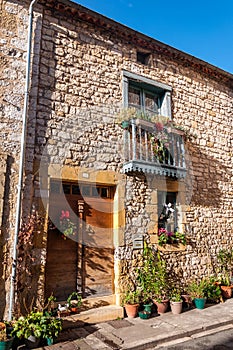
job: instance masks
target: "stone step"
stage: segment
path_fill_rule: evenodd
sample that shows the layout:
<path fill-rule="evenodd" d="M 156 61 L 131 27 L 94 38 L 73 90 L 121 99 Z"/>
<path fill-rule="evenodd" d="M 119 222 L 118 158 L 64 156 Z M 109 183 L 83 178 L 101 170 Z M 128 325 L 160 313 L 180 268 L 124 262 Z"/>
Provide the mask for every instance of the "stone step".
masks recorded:
<path fill-rule="evenodd" d="M 107 321 L 115 320 L 120 318 L 120 319 L 124 317 L 124 311 L 123 307 L 115 305 L 109 305 L 100 307 L 96 308 L 93 308 L 73 315 L 65 316 L 67 317 L 62 317 L 63 321 L 63 329 L 82 327 L 85 324 L 92 324 L 99 323 Z"/>

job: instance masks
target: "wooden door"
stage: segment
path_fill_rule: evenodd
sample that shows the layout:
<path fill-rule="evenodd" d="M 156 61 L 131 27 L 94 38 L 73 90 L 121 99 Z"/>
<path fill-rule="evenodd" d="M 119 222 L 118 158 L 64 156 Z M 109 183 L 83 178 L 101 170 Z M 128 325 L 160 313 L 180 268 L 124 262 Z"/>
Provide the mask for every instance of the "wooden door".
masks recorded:
<path fill-rule="evenodd" d="M 59 194 L 55 194 L 50 197 L 50 209 L 49 214 L 54 218 L 59 217 L 62 210 L 69 210 L 73 222 L 76 222 L 78 231 L 74 237 L 65 239 L 59 231 L 55 229 L 48 231 L 47 253 L 47 257 L 45 279 L 45 293 L 47 298 L 52 292 L 56 297 L 58 301 L 64 301 L 70 293 L 77 290 L 81 292 L 83 297 L 96 297 L 114 294 L 113 282 L 114 280 L 114 265 L 112 236 L 113 226 L 113 219 L 112 210 L 113 204 L 112 199 L 92 198 L 90 196 L 86 202 L 80 195 L 66 194 L 66 204 Z"/>
<path fill-rule="evenodd" d="M 82 249 L 81 260 L 79 265 L 81 281 L 80 283 L 84 297 L 97 297 L 105 295 L 110 295 L 113 293 L 114 275 L 114 262 L 113 253 L 112 230 L 113 219 L 112 212 L 112 200 L 100 201 L 95 198 L 90 198 L 87 203 L 84 204 L 82 235 L 82 242 L 80 242 L 80 248 Z"/>
<path fill-rule="evenodd" d="M 77 266 L 78 262 L 78 244 L 76 239 L 71 239 L 67 238 L 57 229 L 48 229 L 47 253 L 46 270 L 45 276 L 46 298 L 52 294 L 57 297 L 57 301 L 64 301 L 73 292 L 77 290 L 77 286 L 78 270 Z M 69 206 L 65 205 L 56 197 L 50 204 L 50 215 L 54 218 L 59 218 L 62 210 L 68 210 L 71 214 L 71 219 L 73 222 L 78 221 L 75 212 L 69 208 L 71 208 L 77 211 L 77 201 L 69 201 Z"/>

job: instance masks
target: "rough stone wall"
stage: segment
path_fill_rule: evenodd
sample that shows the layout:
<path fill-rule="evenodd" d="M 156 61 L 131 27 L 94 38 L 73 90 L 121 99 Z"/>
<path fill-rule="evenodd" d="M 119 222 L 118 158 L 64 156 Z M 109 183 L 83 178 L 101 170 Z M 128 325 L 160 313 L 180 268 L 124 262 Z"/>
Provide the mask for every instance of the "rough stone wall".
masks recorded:
<path fill-rule="evenodd" d="M 188 162 L 186 212 L 186 229 L 191 241 L 186 251 L 161 253 L 166 257 L 169 269 L 175 269 L 178 275 L 184 280 L 207 273 L 216 262 L 216 254 L 220 247 L 232 247 L 233 209 L 232 170 L 232 102 L 233 92 L 221 80 L 217 81 L 164 55 L 153 52 L 149 67 L 136 61 L 137 47 L 113 32 L 97 27 L 53 9 L 40 5 L 35 23 L 34 53 L 30 112 L 30 116 L 27 162 L 27 202 L 32 198 L 30 184 L 34 179 L 35 197 L 40 198 L 39 177 L 40 160 L 45 167 L 47 162 L 72 166 L 120 172 L 123 160 L 122 152 L 123 136 L 122 130 L 117 123 L 117 115 L 122 105 L 122 69 L 127 70 L 172 86 L 172 113 L 174 121 L 188 130 L 187 148 L 189 157 Z M 27 18 L 27 12 L 23 2 L 1 1 L 6 25 L 1 35 L 1 54 L 3 81 L 2 86 L 1 139 L 3 143 L 3 150 L 12 152 L 16 156 L 19 150 L 20 120 L 22 110 L 23 96 Z M 125 246 L 116 249 L 116 259 L 119 260 L 120 270 L 126 271 L 134 265 L 135 253 L 132 249 L 132 238 L 135 233 L 147 233 L 150 220 L 154 220 L 153 215 L 148 206 L 153 205 L 150 187 L 143 178 L 126 177 L 126 196 L 125 200 L 126 220 Z M 45 248 L 44 242 L 37 245 L 38 253 L 38 265 Z M 36 160 L 33 169 L 33 156 Z"/>
<path fill-rule="evenodd" d="M 18 165 L 18 157 L 20 146 L 21 122 L 23 102 L 25 70 L 26 24 L 27 19 L 26 14 L 26 10 L 15 3 L 0 1 L 1 16 L 0 17 L 0 73 L 1 77 L 0 90 L 0 136 L 2 152 L 9 156 L 9 160 L 6 173 L 4 171 L 4 178 L 3 203 L 1 239 L 1 255 L 4 262 L 3 269 L 1 269 L 1 297 L 0 310 L 2 316 L 7 300 L 6 294 L 9 289 L 9 284 L 11 269 L 11 260 L 15 212 L 17 175 Z M 1 167 L 6 165 L 6 160 L 1 159 Z"/>
<path fill-rule="evenodd" d="M 1 149 L 7 156 L 7 168 L 5 181 L 6 189 L 2 194 L 3 196 L 4 208 L 2 220 L 2 250 L 4 255 L 3 259 L 6 263 L 2 272 L 2 290 L 0 306 L 2 315 L 5 304 L 9 304 L 7 293 L 9 289 L 12 261 L 13 240 L 15 221 L 15 210 L 17 194 L 18 172 L 23 111 L 25 87 L 26 59 L 28 24 L 28 13 L 29 1 L 24 2 L 18 1 L 8 1 L 0 0 L 0 7 L 1 12 L 0 21 L 0 73 L 1 77 L 0 90 L 0 131 Z M 30 211 L 33 193 L 32 185 L 33 173 L 34 138 L 35 130 L 35 103 L 34 96 L 37 95 L 36 88 L 37 82 L 36 59 L 39 48 L 37 44 L 37 40 L 34 38 L 32 50 L 33 54 L 31 67 L 33 72 L 33 80 L 30 86 L 30 101 L 28 126 L 27 143 L 25 159 L 25 190 L 23 194 L 24 202 L 22 207 L 24 215 L 27 216 Z M 33 36 L 39 37 L 39 22 L 38 17 L 41 15 L 37 12 L 34 19 Z M 4 165 L 1 158 L 1 166 Z"/>
<path fill-rule="evenodd" d="M 191 240 L 185 252 L 165 254 L 170 266 L 175 266 L 184 279 L 205 274 L 211 268 L 212 260 L 216 263 L 216 253 L 220 247 L 232 246 L 232 222 L 233 217 L 232 204 L 232 156 L 231 152 L 232 140 L 232 90 L 223 84 L 200 74 L 191 67 L 186 67 L 161 55 L 153 53 L 150 68 L 136 62 L 136 47 L 121 39 L 112 33 L 72 19 L 66 19 L 64 15 L 54 17 L 53 13 L 46 11 L 43 22 L 43 29 L 40 73 L 38 123 L 48 120 L 44 134 L 50 138 L 52 157 L 60 161 L 58 156 L 64 156 L 63 140 L 69 140 L 71 131 L 76 135 L 69 153 L 64 161 L 74 165 L 119 171 L 122 164 L 121 150 L 122 132 L 114 123 L 116 114 L 122 102 L 122 69 L 127 70 L 172 86 L 172 113 L 175 122 L 188 130 L 189 137 L 187 142 L 189 166 L 187 177 L 187 219 L 186 228 Z M 145 209 L 149 189 L 137 177 L 133 179 L 128 176 L 126 194 L 126 243 L 130 246 L 132 242 L 132 235 L 138 231 L 146 233 L 150 217 Z M 37 142 L 37 154 L 41 152 L 44 143 Z M 65 121 L 70 125 L 63 129 L 59 121 Z M 73 121 L 77 122 L 76 130 L 70 126 Z M 41 125 L 38 134 L 41 138 Z"/>

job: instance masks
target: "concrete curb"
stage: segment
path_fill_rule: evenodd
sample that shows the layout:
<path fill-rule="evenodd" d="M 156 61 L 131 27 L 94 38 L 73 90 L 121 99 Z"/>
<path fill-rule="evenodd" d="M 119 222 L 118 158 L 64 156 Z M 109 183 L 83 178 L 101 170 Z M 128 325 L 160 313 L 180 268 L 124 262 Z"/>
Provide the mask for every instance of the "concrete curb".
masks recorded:
<path fill-rule="evenodd" d="M 142 344 L 137 345 L 135 344 L 129 345 L 125 347 L 124 346 L 118 349 L 119 350 L 144 350 L 148 349 L 148 350 L 152 347 L 163 345 L 164 345 L 173 341 L 182 340 L 180 339 L 189 338 L 189 339 L 194 335 L 198 335 L 198 338 L 199 337 L 206 334 L 206 332 L 215 330 L 217 334 L 217 332 L 224 329 L 223 327 L 230 325 L 233 327 L 233 320 L 231 321 L 227 321 L 220 323 L 217 327 L 216 325 L 204 327 L 205 328 L 201 327 L 200 329 L 193 331 L 188 331 L 181 334 L 179 334 L 175 336 L 167 336 L 162 339 L 158 340 L 153 339 L 146 342 Z"/>

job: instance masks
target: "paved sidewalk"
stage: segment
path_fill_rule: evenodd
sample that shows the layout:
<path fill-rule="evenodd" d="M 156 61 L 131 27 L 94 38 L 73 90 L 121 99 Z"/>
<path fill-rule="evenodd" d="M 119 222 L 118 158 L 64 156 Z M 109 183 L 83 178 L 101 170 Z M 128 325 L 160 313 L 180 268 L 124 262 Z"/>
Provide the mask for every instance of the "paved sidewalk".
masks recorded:
<path fill-rule="evenodd" d="M 160 315 L 153 315 L 147 320 L 143 320 L 138 317 L 134 319 L 124 318 L 126 319 L 110 321 L 93 325 L 85 325 L 79 328 L 71 329 L 64 331 L 61 335 L 60 342 L 49 347 L 42 348 L 48 350 L 56 350 L 60 349 L 67 350 L 129 350 L 158 349 L 163 345 L 187 340 L 194 336 L 204 335 L 210 332 L 229 328 L 233 326 L 233 298 L 227 300 L 225 303 L 209 306 L 202 310 L 194 309 L 188 310 L 178 315 L 174 315 L 170 312 Z"/>

